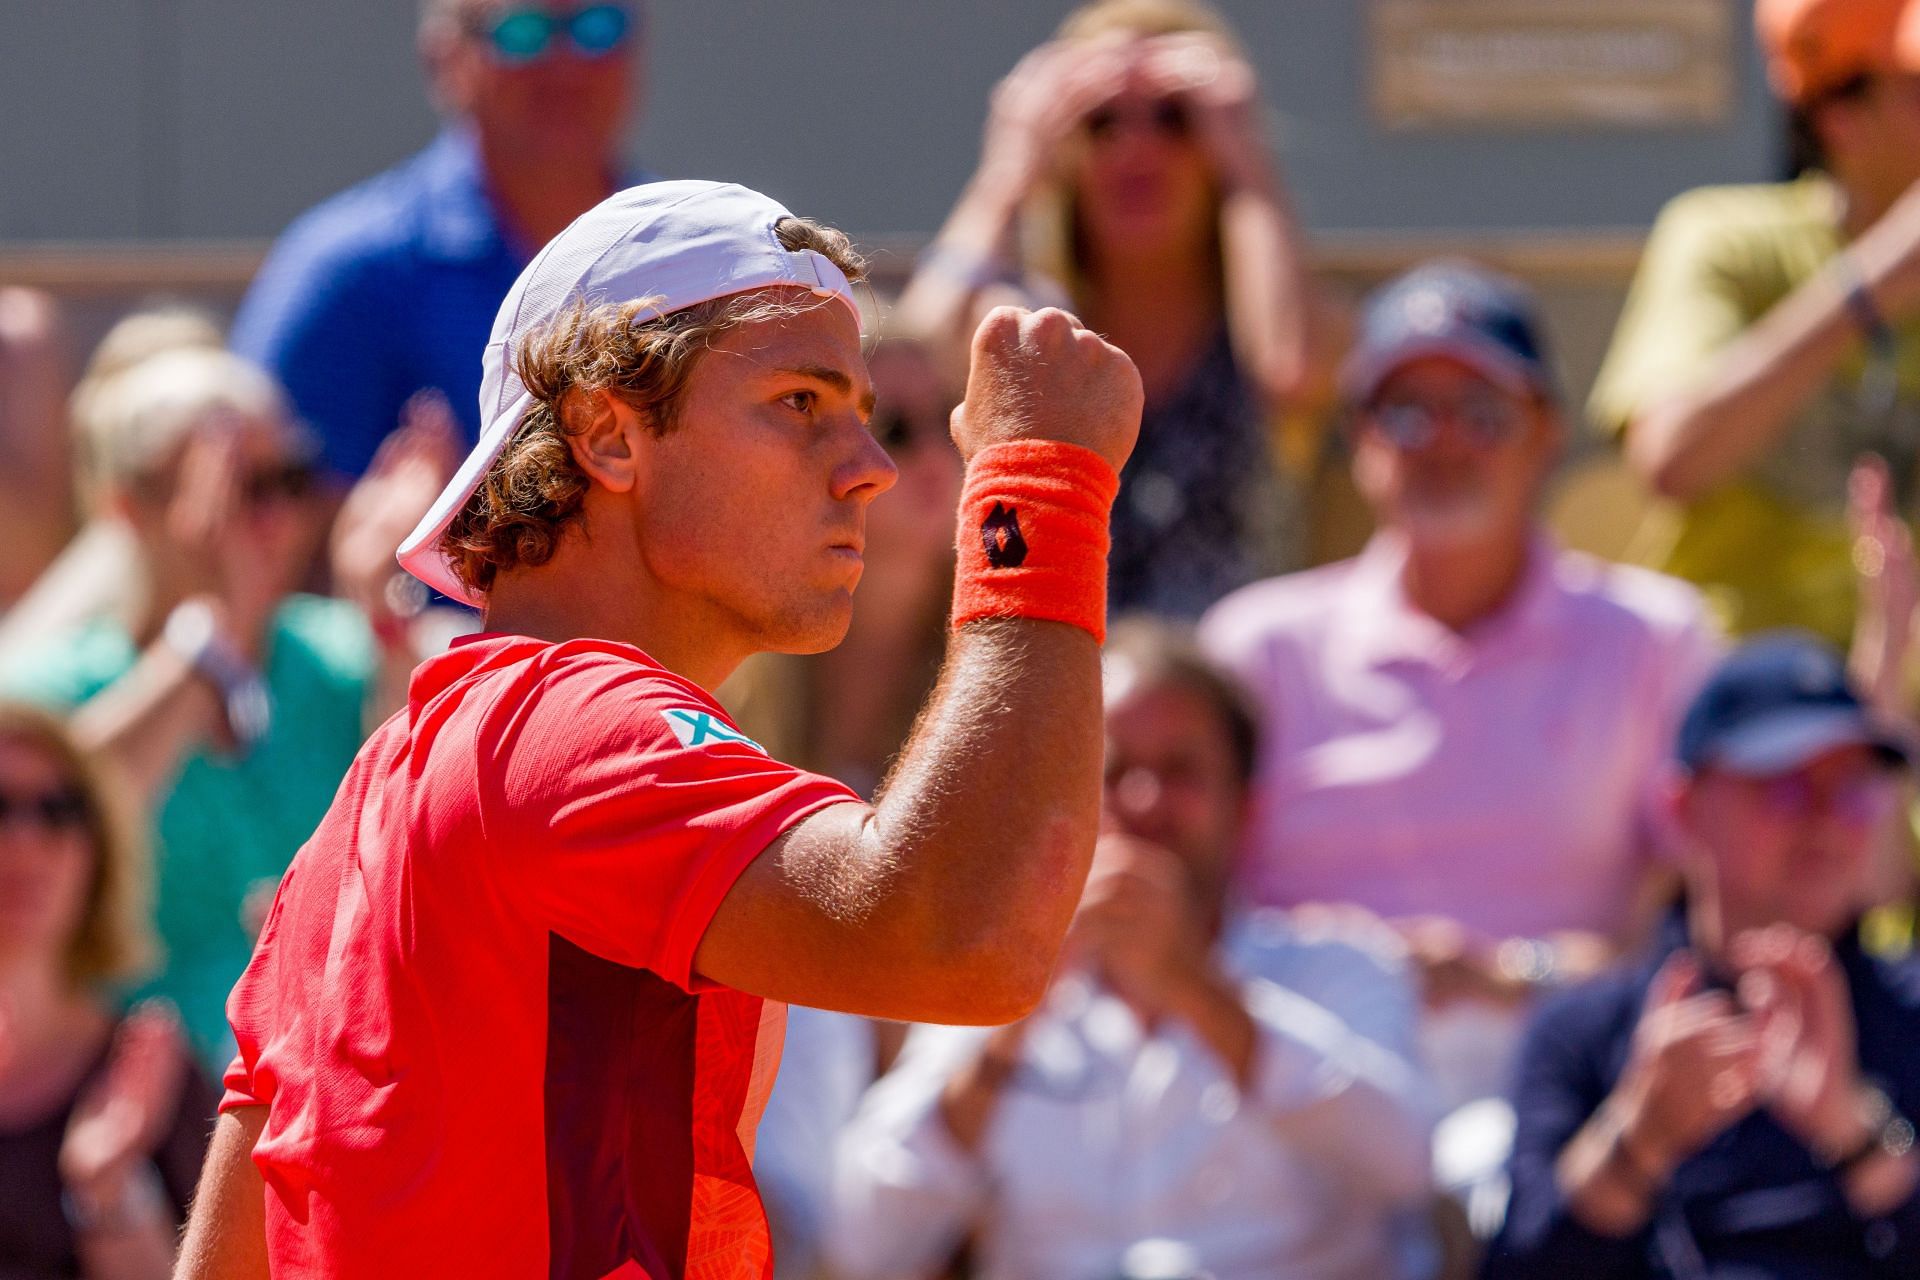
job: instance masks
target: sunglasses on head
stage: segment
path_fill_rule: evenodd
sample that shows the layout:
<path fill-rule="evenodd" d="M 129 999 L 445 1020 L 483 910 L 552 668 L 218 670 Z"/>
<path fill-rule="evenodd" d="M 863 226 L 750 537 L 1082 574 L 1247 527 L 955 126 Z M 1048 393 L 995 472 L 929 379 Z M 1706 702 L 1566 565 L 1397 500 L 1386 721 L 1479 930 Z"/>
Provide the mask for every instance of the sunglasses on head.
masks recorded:
<path fill-rule="evenodd" d="M 81 828 L 89 816 L 86 799 L 77 789 L 64 787 L 40 792 L 18 792 L 0 789 L 0 828 L 26 823 L 49 833 Z"/>
<path fill-rule="evenodd" d="M 1165 138 L 1173 139 L 1187 136 L 1191 126 L 1188 110 L 1180 100 L 1168 97 L 1156 100 L 1142 107 L 1123 109 L 1116 103 L 1108 103 L 1089 112 L 1082 122 L 1086 133 L 1093 140 L 1105 140 L 1115 135 L 1123 125 L 1139 125 Z"/>
<path fill-rule="evenodd" d="M 595 58 L 612 54 L 628 40 L 637 22 L 626 6 L 615 4 L 596 4 L 562 13 L 536 7 L 512 7 L 482 21 L 481 32 L 485 35 L 496 58 L 509 65 L 526 65 L 550 55 L 562 33 L 579 56 Z"/>
<path fill-rule="evenodd" d="M 1524 407 L 1501 393 L 1489 390 L 1469 393 L 1449 402 L 1389 398 L 1374 402 L 1364 410 L 1365 419 L 1391 444 L 1400 450 L 1415 451 L 1428 447 L 1437 439 L 1443 423 L 1450 419 L 1462 429 L 1470 442 L 1481 448 L 1493 448 L 1511 441 L 1522 431 L 1526 418 Z"/>

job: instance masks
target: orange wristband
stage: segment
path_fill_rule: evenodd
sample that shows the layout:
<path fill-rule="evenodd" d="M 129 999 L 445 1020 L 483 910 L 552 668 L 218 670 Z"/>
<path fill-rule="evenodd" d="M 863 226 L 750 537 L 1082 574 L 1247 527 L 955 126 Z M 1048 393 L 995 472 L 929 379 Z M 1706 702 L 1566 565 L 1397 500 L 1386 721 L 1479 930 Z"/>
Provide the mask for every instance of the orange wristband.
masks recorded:
<path fill-rule="evenodd" d="M 994 444 L 980 451 L 970 462 L 960 502 L 957 539 L 958 555 L 952 621 L 954 628 L 985 618 L 1016 617 L 1056 621 L 1078 626 L 1104 643 L 1110 510 L 1120 483 L 1113 466 L 1091 450 L 1058 441 L 1029 440 Z"/>

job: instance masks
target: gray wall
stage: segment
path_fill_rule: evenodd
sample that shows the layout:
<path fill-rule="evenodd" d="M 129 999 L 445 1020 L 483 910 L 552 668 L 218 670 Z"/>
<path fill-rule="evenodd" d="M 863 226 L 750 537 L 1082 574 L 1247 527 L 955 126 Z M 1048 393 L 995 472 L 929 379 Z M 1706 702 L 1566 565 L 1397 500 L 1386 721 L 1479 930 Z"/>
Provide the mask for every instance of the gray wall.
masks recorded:
<path fill-rule="evenodd" d="M 256 238 L 271 235 L 304 206 L 416 149 L 435 128 L 410 47 L 415 0 L 8 0 L 0 63 L 0 241 Z M 1061 0 L 972 0 L 654 0 L 650 103 L 635 137 L 635 154 L 663 174 L 730 177 L 764 187 L 797 208 L 867 235 L 924 234 L 936 225 L 974 160 L 987 88 L 1067 10 Z M 1777 123 L 1747 41 L 1742 40 L 1738 110 L 1725 128 L 1636 131 L 1383 134 L 1369 122 L 1364 79 L 1365 0 L 1223 0 L 1255 57 L 1278 116 L 1284 152 L 1305 219 L 1319 231 L 1568 229 L 1642 227 L 1669 194 L 1692 183 L 1766 178 L 1775 166 Z M 1751 0 L 1731 0 L 1744 32 Z"/>

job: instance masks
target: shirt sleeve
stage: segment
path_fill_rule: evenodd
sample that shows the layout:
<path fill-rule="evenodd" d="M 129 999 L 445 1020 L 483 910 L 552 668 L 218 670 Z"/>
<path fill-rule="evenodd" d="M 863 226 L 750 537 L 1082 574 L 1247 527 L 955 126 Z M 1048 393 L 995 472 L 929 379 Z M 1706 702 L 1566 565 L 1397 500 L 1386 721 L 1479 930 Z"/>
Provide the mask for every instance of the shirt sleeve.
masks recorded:
<path fill-rule="evenodd" d="M 1715 192 L 1684 193 L 1669 203 L 1656 220 L 1589 401 L 1589 417 L 1610 434 L 1620 435 L 1663 398 L 1688 389 L 1706 371 L 1708 358 L 1747 328 L 1752 319 L 1737 283 L 1741 274 L 1729 260 L 1734 251 L 1724 224 L 1712 202 Z"/>
<path fill-rule="evenodd" d="M 272 251 L 238 310 L 232 330 L 233 350 L 265 367 L 283 384 L 303 421 L 317 433 L 324 463 L 335 472 L 351 478 L 365 471 L 382 440 L 396 427 L 401 405 L 411 392 L 396 362 L 393 327 L 408 311 L 396 296 L 403 267 L 350 242 L 333 226 L 331 211 L 321 208 L 291 227 Z"/>
<path fill-rule="evenodd" d="M 890 1280 L 902 1276 L 931 1274 L 952 1252 L 970 1224 L 988 1207 L 991 1187 L 984 1163 L 960 1148 L 947 1130 L 938 1103 L 949 1079 L 979 1051 L 989 1029 L 922 1026 L 912 1032 L 896 1066 L 868 1092 L 858 1112 L 842 1131 L 837 1145 L 831 1207 L 823 1248 L 832 1274 L 850 1280 Z"/>
<path fill-rule="evenodd" d="M 829 805 L 862 802 L 843 784 L 775 760 L 736 729 L 712 700 L 658 671 L 621 659 L 572 658 L 518 703 L 494 716 L 496 742 L 481 744 L 481 756 L 503 761 L 488 834 L 504 881 L 544 926 L 603 959 L 657 973 L 687 990 L 696 988 L 692 956 L 727 891 L 753 858 L 795 823 Z"/>

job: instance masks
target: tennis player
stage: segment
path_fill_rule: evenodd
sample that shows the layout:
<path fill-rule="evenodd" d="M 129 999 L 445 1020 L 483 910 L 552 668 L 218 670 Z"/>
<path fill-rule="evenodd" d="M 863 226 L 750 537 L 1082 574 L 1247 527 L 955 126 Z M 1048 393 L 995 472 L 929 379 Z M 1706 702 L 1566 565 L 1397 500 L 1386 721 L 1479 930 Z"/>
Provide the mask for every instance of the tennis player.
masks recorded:
<path fill-rule="evenodd" d="M 239 1044 L 177 1274 L 192 1280 L 267 1276 L 768 1277 L 768 1235 L 749 1169 L 754 1127 L 778 1061 L 785 1001 L 898 1019 L 990 1024 L 1020 1017 L 1040 996 L 1084 879 L 1096 831 L 1101 763 L 1099 676 L 1109 506 L 1141 415 L 1140 380 L 1126 356 L 1059 311 L 996 310 L 980 326 L 954 437 L 967 462 L 951 642 L 944 674 L 878 803 L 769 757 L 731 724 L 709 691 L 755 650 L 821 651 L 842 637 L 861 570 L 864 511 L 895 477 L 866 424 L 872 401 L 852 287 L 862 267 L 845 238 L 736 185 L 667 181 L 622 191 L 582 217 L 533 260 L 502 306 L 484 361 L 481 442 L 400 553 L 410 572 L 485 611 L 486 629 L 416 670 L 407 708 L 373 735 L 284 882 L 228 1012 Z"/>

